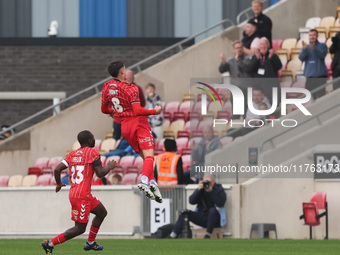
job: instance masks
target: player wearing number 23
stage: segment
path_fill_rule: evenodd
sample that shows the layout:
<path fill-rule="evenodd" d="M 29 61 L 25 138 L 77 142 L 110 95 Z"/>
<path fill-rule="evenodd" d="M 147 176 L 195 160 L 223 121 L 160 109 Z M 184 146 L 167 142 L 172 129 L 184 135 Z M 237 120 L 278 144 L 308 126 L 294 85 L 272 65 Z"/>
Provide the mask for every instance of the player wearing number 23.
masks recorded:
<path fill-rule="evenodd" d="M 108 162 L 107 166 L 104 168 L 101 163 L 99 154 L 97 150 L 93 148 L 95 144 L 95 140 L 93 135 L 90 131 L 84 130 L 79 133 L 77 138 L 81 146 L 79 149 L 68 154 L 56 168 L 54 172 L 56 183 L 56 192 L 59 192 L 65 184 L 61 184 L 61 172 L 68 167 L 70 171 L 70 176 L 71 186 L 69 194 L 69 198 L 72 209 L 72 219 L 76 225 L 48 241 L 46 240 L 41 244 L 47 254 L 52 254 L 55 245 L 60 244 L 85 232 L 87 224 L 89 220 L 90 212 L 95 215 L 92 222 L 91 228 L 89 232 L 88 240 L 84 246 L 84 250 L 101 250 L 104 248 L 94 242 L 100 226 L 107 214 L 107 211 L 101 202 L 91 194 L 91 185 L 94 173 L 99 177 L 103 177 L 112 169 L 116 167 L 117 163 L 113 160 Z"/>

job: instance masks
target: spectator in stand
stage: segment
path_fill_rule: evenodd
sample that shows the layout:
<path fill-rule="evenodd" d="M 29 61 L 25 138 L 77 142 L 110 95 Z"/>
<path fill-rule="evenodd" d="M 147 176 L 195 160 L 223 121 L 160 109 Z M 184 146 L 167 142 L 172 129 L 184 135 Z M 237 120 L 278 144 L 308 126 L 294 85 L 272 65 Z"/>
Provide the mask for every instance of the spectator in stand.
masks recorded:
<path fill-rule="evenodd" d="M 111 185 L 120 185 L 122 181 L 122 176 L 119 174 L 114 174 L 111 179 Z"/>
<path fill-rule="evenodd" d="M 330 53 L 334 55 L 332 63 L 332 76 L 334 79 L 338 77 L 340 77 L 340 32 L 333 37 L 332 38 L 332 44 L 329 50 Z M 337 82 L 333 84 L 333 90 L 334 90 L 340 87 L 340 82 Z"/>
<path fill-rule="evenodd" d="M 243 136 L 255 130 L 255 126 L 262 126 L 263 124 L 260 120 L 264 121 L 267 116 L 259 115 L 257 115 L 251 112 L 249 108 L 248 109 L 246 113 L 245 126 L 240 129 L 237 130 L 239 131 L 234 131 L 231 135 L 234 139 L 239 136 Z M 265 96 L 261 87 L 258 86 L 253 88 L 252 93 L 252 104 L 255 109 L 260 110 L 265 110 L 269 109 L 271 105 L 267 97 Z M 228 132 L 235 130 L 236 129 L 229 129 Z M 250 125 L 249 127 L 248 125 L 248 121 Z"/>
<path fill-rule="evenodd" d="M 257 84 L 261 84 L 263 92 L 272 104 L 272 88 L 276 87 L 278 90 L 278 104 L 281 98 L 280 93 L 280 85 L 278 77 L 278 71 L 282 68 L 282 64 L 279 58 L 270 47 L 269 40 L 265 37 L 261 37 L 259 45 L 259 50 L 256 51 L 255 54 L 246 61 L 249 68 L 251 70 L 255 73 L 255 78 L 267 78 L 260 81 L 256 81 Z M 273 79 L 266 79 L 268 78 L 275 78 Z"/>
<path fill-rule="evenodd" d="M 148 83 L 146 87 L 146 93 L 147 95 L 145 99 L 146 103 L 146 104 L 145 108 L 151 110 L 157 105 L 162 106 L 162 102 L 160 96 L 154 92 L 156 89 L 154 84 L 152 83 Z M 152 115 L 148 116 L 148 120 L 149 124 L 157 139 L 162 139 L 163 137 L 163 126 L 162 128 L 163 120 L 163 115 L 162 113 L 158 115 Z"/>
<path fill-rule="evenodd" d="M 270 49 L 272 46 L 272 22 L 270 18 L 262 13 L 263 8 L 263 4 L 262 1 L 258 0 L 254 0 L 253 2 L 252 0 L 252 10 L 254 14 L 254 18 L 250 19 L 253 21 L 257 24 L 257 32 L 260 38 L 261 37 L 266 37 L 268 40 L 270 44 Z"/>
<path fill-rule="evenodd" d="M 306 84 L 306 88 L 310 91 L 316 89 L 322 85 L 327 82 L 327 68 L 325 64 L 325 57 L 327 54 L 327 47 L 325 43 L 320 43 L 318 40 L 318 31 L 315 29 L 311 29 L 309 32 L 309 42 L 308 46 L 303 40 L 302 45 L 302 49 L 300 53 L 299 58 L 301 61 L 305 62 L 304 74 L 307 78 Z M 325 88 L 312 94 L 313 98 L 316 99 L 321 96 L 325 95 Z"/>
<path fill-rule="evenodd" d="M 254 54 L 257 48 L 258 50 L 259 46 L 259 35 L 257 32 L 257 25 L 253 20 L 249 20 L 246 24 L 244 28 L 242 43 L 243 45 L 243 49 L 244 53 L 250 56 Z"/>
<path fill-rule="evenodd" d="M 189 198 L 189 203 L 197 206 L 195 211 L 187 210 L 181 213 L 170 235 L 171 238 L 177 238 L 181 234 L 184 224 L 186 215 L 188 220 L 199 226 L 206 228 L 206 233 L 204 238 L 211 238 L 212 234 L 214 228 L 221 227 L 225 226 L 227 221 L 224 207 L 227 199 L 227 196 L 221 184 L 217 184 L 213 175 L 209 174 L 205 174 L 203 180 L 199 182 L 197 188 Z"/>
<path fill-rule="evenodd" d="M 197 183 L 198 183 L 198 180 L 199 176 L 197 174 L 196 170 L 196 166 L 203 166 L 205 162 L 205 156 L 209 153 L 219 148 L 220 144 L 218 140 L 217 141 L 218 136 L 214 135 L 214 131 L 212 126 L 205 126 L 202 131 L 203 131 L 203 136 L 201 140 L 200 140 L 198 144 L 194 141 L 193 140 L 191 145 L 192 153 L 192 158 L 193 164 L 190 169 L 190 171 L 188 171 L 184 172 L 183 177 L 184 175 L 184 183 L 188 184 Z M 214 140 L 215 140 L 216 138 L 216 142 L 213 142 L 210 146 L 209 143 Z M 196 181 L 195 181 L 191 178 L 196 178 Z"/>
<path fill-rule="evenodd" d="M 234 56 L 227 60 L 223 52 L 220 55 L 222 61 L 219 67 L 219 72 L 222 73 L 229 71 L 231 79 L 230 78 L 230 83 L 239 87 L 242 91 L 246 99 L 247 97 L 247 92 L 248 84 L 248 80 L 242 78 L 252 78 L 253 76 L 248 67 L 245 63 L 245 59 L 250 58 L 243 52 L 243 46 L 241 41 L 234 41 L 233 46 Z M 244 99 L 244 109 L 247 109 L 247 103 Z M 233 98 L 230 99 L 233 100 Z"/>
<path fill-rule="evenodd" d="M 175 140 L 171 139 L 165 139 L 164 144 L 166 152 L 156 156 L 155 161 L 155 178 L 159 185 L 179 185 L 183 184 L 183 164 L 181 155 L 176 153 L 177 151 L 177 145 Z"/>
<path fill-rule="evenodd" d="M 12 136 L 12 133 L 10 129 L 9 131 L 10 126 L 8 125 L 2 125 L 1 127 L 1 131 L 5 131 L 4 133 L 0 134 L 0 142 Z M 14 133 L 14 128 L 13 131 Z"/>
<path fill-rule="evenodd" d="M 125 81 L 126 83 L 130 83 L 136 85 L 138 88 L 140 100 L 141 107 L 145 107 L 146 102 L 145 101 L 144 92 L 143 94 L 143 89 L 135 83 L 134 82 L 134 72 L 131 70 L 127 70 L 125 76 Z M 113 129 L 114 129 L 113 133 L 113 137 L 116 141 L 120 139 L 121 137 L 121 123 L 119 117 L 115 117 L 113 123 Z"/>

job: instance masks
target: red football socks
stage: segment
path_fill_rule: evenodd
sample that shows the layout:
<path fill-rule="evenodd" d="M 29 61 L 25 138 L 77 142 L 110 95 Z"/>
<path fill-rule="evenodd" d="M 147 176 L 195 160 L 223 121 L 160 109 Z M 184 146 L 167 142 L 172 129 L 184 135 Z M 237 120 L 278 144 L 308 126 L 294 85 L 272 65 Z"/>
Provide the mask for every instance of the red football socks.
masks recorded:
<path fill-rule="evenodd" d="M 95 241 L 96 236 L 99 230 L 99 228 L 96 228 L 91 225 L 90 231 L 89 232 L 88 241 Z"/>
<path fill-rule="evenodd" d="M 55 245 L 60 244 L 66 241 L 66 239 L 63 233 L 62 233 L 57 236 L 51 239 L 52 243 Z"/>
<path fill-rule="evenodd" d="M 154 161 L 154 157 L 148 156 L 147 156 L 144 161 L 143 167 L 142 170 L 142 175 L 146 175 L 149 179 L 149 180 L 154 179 L 154 172 L 153 167 Z"/>

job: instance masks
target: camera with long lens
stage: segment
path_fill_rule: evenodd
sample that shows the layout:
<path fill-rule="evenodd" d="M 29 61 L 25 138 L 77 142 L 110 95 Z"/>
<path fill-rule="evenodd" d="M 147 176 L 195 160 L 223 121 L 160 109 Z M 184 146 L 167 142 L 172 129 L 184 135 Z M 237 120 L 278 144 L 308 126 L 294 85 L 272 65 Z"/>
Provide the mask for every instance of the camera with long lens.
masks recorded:
<path fill-rule="evenodd" d="M 204 189 L 208 189 L 210 186 L 211 182 L 207 180 L 205 180 L 204 182 L 203 180 L 203 185 Z"/>

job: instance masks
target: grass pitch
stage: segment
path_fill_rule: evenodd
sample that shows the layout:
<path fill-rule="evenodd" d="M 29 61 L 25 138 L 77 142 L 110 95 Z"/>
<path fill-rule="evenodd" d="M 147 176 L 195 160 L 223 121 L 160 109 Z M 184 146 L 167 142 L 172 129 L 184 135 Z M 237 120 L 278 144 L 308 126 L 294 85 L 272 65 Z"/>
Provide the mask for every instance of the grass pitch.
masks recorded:
<path fill-rule="evenodd" d="M 85 252 L 82 248 L 86 240 L 84 239 L 74 239 L 57 246 L 53 251 L 53 254 L 72 255 L 84 254 L 88 255 L 92 254 L 103 255 L 135 255 L 169 255 L 207 255 L 205 254 L 222 255 L 229 254 L 233 255 L 258 254 L 279 255 L 284 254 L 295 255 L 317 255 L 340 254 L 340 240 L 286 240 L 264 239 L 214 239 L 210 240 L 202 239 L 178 239 L 174 240 L 168 239 L 146 239 L 142 240 L 112 239 L 98 239 L 97 243 L 104 246 L 104 250 L 100 252 L 91 251 Z M 46 254 L 40 245 L 42 240 L 38 239 L 0 239 L 0 254 L 3 255 L 33 255 Z"/>

